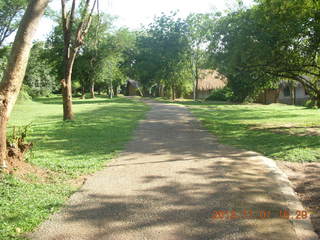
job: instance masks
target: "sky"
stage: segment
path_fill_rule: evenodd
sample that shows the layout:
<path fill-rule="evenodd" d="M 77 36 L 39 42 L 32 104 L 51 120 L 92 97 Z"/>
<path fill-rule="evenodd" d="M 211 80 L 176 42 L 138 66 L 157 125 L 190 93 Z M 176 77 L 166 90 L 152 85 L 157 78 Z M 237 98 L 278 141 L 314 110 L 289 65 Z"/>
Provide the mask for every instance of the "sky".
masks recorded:
<path fill-rule="evenodd" d="M 233 7 L 237 0 L 100 0 L 100 10 L 118 17 L 115 23 L 117 27 L 127 27 L 132 30 L 137 29 L 142 25 L 146 25 L 153 21 L 154 16 L 158 15 L 162 12 L 168 13 L 171 11 L 179 10 L 178 16 L 185 17 L 191 13 L 202 13 L 211 12 L 214 10 L 224 11 Z M 39 31 L 37 32 L 36 39 L 41 40 L 45 39 L 52 29 L 55 23 L 46 17 L 41 20 Z M 60 11 L 60 0 L 52 0 L 49 6 L 53 9 Z M 244 4 L 252 4 L 252 0 L 244 0 Z"/>

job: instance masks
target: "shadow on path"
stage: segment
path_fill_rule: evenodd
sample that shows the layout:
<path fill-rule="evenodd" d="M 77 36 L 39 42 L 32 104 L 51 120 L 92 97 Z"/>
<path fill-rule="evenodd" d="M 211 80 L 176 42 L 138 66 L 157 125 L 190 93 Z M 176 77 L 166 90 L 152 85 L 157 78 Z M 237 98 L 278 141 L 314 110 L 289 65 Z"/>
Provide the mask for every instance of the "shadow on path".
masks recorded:
<path fill-rule="evenodd" d="M 142 121 L 132 141 L 127 144 L 126 149 L 119 158 L 111 162 L 107 168 L 91 177 L 79 192 L 73 195 L 65 209 L 55 215 L 29 237 L 36 239 L 78 239 L 141 240 L 139 239 L 158 240 L 252 239 L 257 240 L 263 239 L 290 240 L 297 239 L 290 220 L 279 217 L 280 212 L 287 209 L 286 202 L 270 172 L 261 162 L 258 154 L 237 150 L 218 144 L 213 136 L 201 128 L 184 107 L 158 103 L 149 103 L 153 106 L 146 120 Z M 215 219 L 216 215 L 214 211 L 225 211 L 224 219 Z M 233 219 L 232 210 L 237 214 L 238 218 Z"/>

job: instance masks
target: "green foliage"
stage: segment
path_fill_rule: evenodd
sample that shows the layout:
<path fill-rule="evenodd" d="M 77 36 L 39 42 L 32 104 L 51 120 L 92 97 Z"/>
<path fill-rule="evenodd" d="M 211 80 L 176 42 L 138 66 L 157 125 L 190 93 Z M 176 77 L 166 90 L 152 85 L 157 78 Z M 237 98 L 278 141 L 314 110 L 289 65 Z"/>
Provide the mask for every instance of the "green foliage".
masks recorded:
<path fill-rule="evenodd" d="M 233 97 L 233 93 L 232 90 L 228 87 L 223 87 L 225 88 L 214 90 L 213 90 L 211 94 L 207 99 L 206 97 L 206 101 L 232 101 Z"/>
<path fill-rule="evenodd" d="M 102 14 L 93 16 L 91 31 L 89 31 L 85 39 L 85 43 L 81 48 L 80 52 L 76 59 L 73 72 L 73 82 L 78 82 L 81 88 L 88 89 L 94 84 L 96 89 L 101 90 L 106 90 L 110 92 L 112 87 L 116 87 L 121 86 L 125 82 L 130 71 L 131 64 L 130 59 L 130 51 L 134 46 L 135 34 L 126 29 L 113 30 L 113 17 L 107 15 Z M 59 38 L 53 36 L 52 39 L 56 39 L 54 44 L 63 44 Z M 58 30 L 55 34 L 60 34 Z"/>
<path fill-rule="evenodd" d="M 5 69 L 6 70 L 8 59 L 10 51 L 10 47 L 6 46 L 7 47 L 0 48 L 0 80 L 1 82 L 4 74 Z"/>
<path fill-rule="evenodd" d="M 311 99 L 310 99 L 306 101 L 304 105 L 305 107 L 310 108 L 317 109 L 318 107 L 316 105 L 315 101 Z"/>
<path fill-rule="evenodd" d="M 18 27 L 18 25 L 21 19 L 28 2 L 27 0 L 0 0 L 0 47 L 2 46 L 4 42 Z"/>
<path fill-rule="evenodd" d="M 205 69 L 208 62 L 208 35 L 210 29 L 213 22 L 215 21 L 216 15 L 208 14 L 197 13 L 197 14 L 193 13 L 188 16 L 185 20 L 188 26 L 188 39 L 189 47 L 188 56 L 190 59 L 190 66 L 192 70 L 193 80 L 195 86 L 198 79 L 199 81 L 199 72 L 201 68 Z"/>
<path fill-rule="evenodd" d="M 51 69 L 51 73 L 55 78 L 58 82 L 62 79 L 64 66 L 63 63 L 64 42 L 63 37 L 63 32 L 61 24 L 59 24 L 52 31 L 47 39 L 46 44 L 46 50 L 47 48 L 46 54 L 47 58 L 50 63 L 52 67 Z"/>
<path fill-rule="evenodd" d="M 190 58 L 188 58 L 189 45 L 188 38 L 188 26 L 184 20 L 177 18 L 175 13 L 168 15 L 163 14 L 160 16 L 155 18 L 153 23 L 149 25 L 147 29 L 137 37 L 137 53 L 134 62 L 134 67 L 136 79 L 140 81 L 144 86 L 149 88 L 156 84 L 166 86 L 167 94 L 174 92 L 184 84 L 192 79 L 190 65 Z"/>
<path fill-rule="evenodd" d="M 40 42 L 36 42 L 33 47 L 30 54 L 30 58 L 28 64 L 24 80 L 24 84 L 29 87 L 27 90 L 28 94 L 33 97 L 42 96 L 48 96 L 53 91 L 58 90 L 59 86 L 55 76 L 53 73 L 53 66 L 50 61 L 48 57 L 49 52 L 44 43 Z"/>
<path fill-rule="evenodd" d="M 249 9 L 242 7 L 231 12 L 217 20 L 213 26 L 211 34 L 210 52 L 212 63 L 230 80 L 230 86 L 240 101 L 244 101 L 248 97 L 254 97 L 261 89 L 271 87 L 281 79 L 290 79 L 298 82 L 305 86 L 308 91 L 317 104 L 320 104 L 319 71 L 319 62 L 318 51 L 320 43 L 319 10 L 319 5 L 316 1 L 306 0 L 280 1 L 282 0 L 262 0 Z"/>
<path fill-rule="evenodd" d="M 28 86 L 23 85 L 19 93 L 17 101 L 19 103 L 28 102 L 32 100 L 32 98 L 30 94 L 29 95 L 30 89 Z"/>

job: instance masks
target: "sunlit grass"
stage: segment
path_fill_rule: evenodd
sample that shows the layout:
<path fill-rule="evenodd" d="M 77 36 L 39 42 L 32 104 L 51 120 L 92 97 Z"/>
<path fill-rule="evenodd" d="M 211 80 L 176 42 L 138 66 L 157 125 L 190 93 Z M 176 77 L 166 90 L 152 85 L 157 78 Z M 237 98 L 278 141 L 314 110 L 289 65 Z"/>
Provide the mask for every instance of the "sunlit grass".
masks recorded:
<path fill-rule="evenodd" d="M 222 143 L 229 144 L 234 146 L 240 148 L 256 151 L 278 160 L 301 162 L 311 162 L 320 161 L 320 136 L 316 135 L 308 134 L 307 128 L 312 127 L 320 132 L 320 111 L 298 106 L 291 106 L 279 104 L 266 105 L 252 104 L 232 104 L 208 102 L 199 103 L 189 102 L 181 102 L 181 104 L 187 105 L 195 115 L 203 122 L 204 126 L 214 133 Z M 280 130 L 271 129 L 280 127 Z"/>
<path fill-rule="evenodd" d="M 148 107 L 140 102 L 123 98 L 116 98 L 112 99 L 100 98 L 74 101 L 75 121 L 67 122 L 62 122 L 62 106 L 60 97 L 53 98 L 41 98 L 33 102 L 27 102 L 16 105 L 11 118 L 8 129 L 9 135 L 14 126 L 24 126 L 30 124 L 27 140 L 34 143 L 34 147 L 27 157 L 27 161 L 39 167 L 53 171 L 54 177 L 53 181 L 44 183 L 38 183 L 34 181 L 27 182 L 14 176 L 7 176 L 0 181 L 0 239 L 18 239 L 20 234 L 31 230 L 61 206 L 74 189 L 67 181 L 92 172 L 99 170 L 123 148 L 125 143 L 130 139 L 139 119 L 143 118 Z"/>

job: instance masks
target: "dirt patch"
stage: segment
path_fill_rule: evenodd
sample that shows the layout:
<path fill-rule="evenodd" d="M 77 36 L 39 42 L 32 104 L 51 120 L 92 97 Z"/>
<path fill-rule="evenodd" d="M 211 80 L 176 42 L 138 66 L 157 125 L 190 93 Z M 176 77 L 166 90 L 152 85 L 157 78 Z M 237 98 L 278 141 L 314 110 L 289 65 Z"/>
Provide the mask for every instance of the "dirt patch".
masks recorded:
<path fill-rule="evenodd" d="M 320 163 L 295 163 L 291 162 L 277 161 L 277 164 L 280 169 L 286 173 L 289 179 L 293 185 L 295 191 L 306 209 L 309 213 L 315 230 L 320 238 L 320 173 Z"/>
<path fill-rule="evenodd" d="M 80 188 L 87 180 L 88 177 L 92 175 L 84 175 L 86 176 L 81 176 L 77 178 L 69 180 L 68 183 L 74 187 L 76 188 Z"/>
<path fill-rule="evenodd" d="M 53 177 L 53 173 L 49 170 L 43 169 L 30 163 L 24 161 L 19 159 L 13 159 L 11 158 L 10 160 L 8 169 L 9 173 L 14 175 L 26 181 L 31 182 L 39 182 L 43 183 L 46 182 L 50 182 Z"/>
<path fill-rule="evenodd" d="M 284 125 L 256 125 L 249 128 L 252 130 L 268 130 L 275 133 L 287 134 L 291 135 L 300 136 L 320 136 L 320 126 L 296 126 L 292 124 L 286 124 Z"/>

